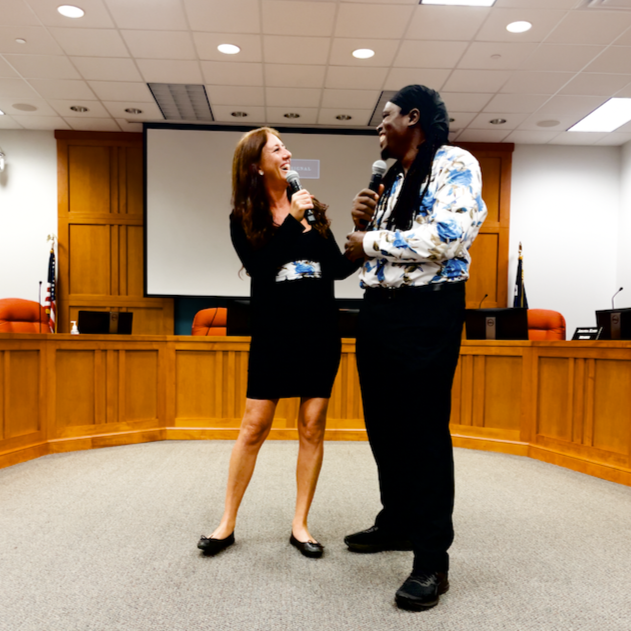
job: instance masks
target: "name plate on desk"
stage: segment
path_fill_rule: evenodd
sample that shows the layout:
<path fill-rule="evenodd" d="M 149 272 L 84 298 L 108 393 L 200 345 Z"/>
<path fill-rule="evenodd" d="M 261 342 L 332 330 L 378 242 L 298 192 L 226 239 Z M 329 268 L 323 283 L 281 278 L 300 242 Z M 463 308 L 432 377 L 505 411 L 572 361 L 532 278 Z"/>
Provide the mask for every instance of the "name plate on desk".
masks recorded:
<path fill-rule="evenodd" d="M 571 340 L 598 340 L 602 332 L 602 327 L 577 327 L 573 336 Z"/>

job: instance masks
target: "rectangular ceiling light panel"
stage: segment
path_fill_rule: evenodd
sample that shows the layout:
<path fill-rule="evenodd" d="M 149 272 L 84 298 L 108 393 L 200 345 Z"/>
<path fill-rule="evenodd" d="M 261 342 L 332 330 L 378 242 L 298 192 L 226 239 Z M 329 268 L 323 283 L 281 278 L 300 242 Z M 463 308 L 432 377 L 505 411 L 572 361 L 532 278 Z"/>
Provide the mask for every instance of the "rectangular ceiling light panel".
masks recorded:
<path fill-rule="evenodd" d="M 495 4 L 496 0 L 420 0 L 419 4 L 430 5 L 459 6 L 469 6 L 490 7 Z"/>
<path fill-rule="evenodd" d="M 615 130 L 631 120 L 631 98 L 611 98 L 598 108 L 576 124 L 567 130 L 571 132 L 610 132 Z"/>
<path fill-rule="evenodd" d="M 170 120 L 193 121 L 214 121 L 207 95 L 204 85 L 186 84 L 149 83 L 148 85 L 165 119 Z"/>
<path fill-rule="evenodd" d="M 588 0 L 587 7 L 593 9 L 627 10 L 631 10 L 631 0 Z"/>

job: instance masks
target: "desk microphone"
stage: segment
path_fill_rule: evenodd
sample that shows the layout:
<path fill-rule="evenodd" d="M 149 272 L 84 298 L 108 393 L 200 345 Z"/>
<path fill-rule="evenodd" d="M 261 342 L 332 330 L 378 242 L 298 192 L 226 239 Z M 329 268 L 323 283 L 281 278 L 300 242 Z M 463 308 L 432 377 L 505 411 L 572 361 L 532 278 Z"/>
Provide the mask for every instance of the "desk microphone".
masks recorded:
<path fill-rule="evenodd" d="M 291 170 L 287 171 L 286 180 L 291 190 L 292 194 L 296 193 L 302 189 L 298 173 L 295 171 Z M 316 224 L 316 219 L 312 209 L 307 209 L 305 212 L 305 217 L 310 226 Z"/>
<path fill-rule="evenodd" d="M 480 309 L 483 302 L 488 296 L 488 292 L 482 299 L 479 304 L 479 307 L 478 308 Z"/>
<path fill-rule="evenodd" d="M 615 296 L 623 290 L 623 287 L 620 287 L 618 291 L 612 296 L 612 311 L 615 307 L 614 306 L 614 300 Z"/>

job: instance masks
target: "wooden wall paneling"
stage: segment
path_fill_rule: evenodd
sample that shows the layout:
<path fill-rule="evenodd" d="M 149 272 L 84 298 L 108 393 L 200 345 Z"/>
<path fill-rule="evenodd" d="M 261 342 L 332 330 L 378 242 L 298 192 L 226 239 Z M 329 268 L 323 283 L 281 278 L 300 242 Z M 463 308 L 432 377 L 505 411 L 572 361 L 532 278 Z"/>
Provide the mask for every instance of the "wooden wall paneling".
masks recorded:
<path fill-rule="evenodd" d="M 7 395 L 9 391 L 9 368 L 5 366 L 5 361 L 8 366 L 9 360 L 9 355 L 8 351 L 0 351 L 0 441 L 2 441 L 6 438 L 5 427 L 5 421 L 7 417 L 7 412 L 8 402 Z"/>
<path fill-rule="evenodd" d="M 483 355 L 475 355 L 473 358 L 473 366 L 472 403 L 472 425 L 476 427 L 484 427 L 485 421 L 484 417 L 486 388 L 486 362 L 487 358 Z"/>
<path fill-rule="evenodd" d="M 585 383 L 585 412 L 583 428 L 583 444 L 589 446 L 593 446 L 594 420 L 595 364 L 595 358 L 588 358 L 586 361 L 586 367 L 587 377 Z"/>
<path fill-rule="evenodd" d="M 486 357 L 485 368 L 484 393 L 484 408 L 482 414 L 482 423 L 484 427 L 508 431 L 514 439 L 519 440 L 521 436 L 522 418 L 522 399 L 523 371 L 524 367 L 523 356 L 494 355 Z"/>
<path fill-rule="evenodd" d="M 573 383 L 573 394 L 572 409 L 573 413 L 572 424 L 572 442 L 575 444 L 582 444 L 583 438 L 585 410 L 585 359 L 579 357 L 574 360 Z"/>
<path fill-rule="evenodd" d="M 569 371 L 569 358 L 539 357 L 538 388 L 537 433 L 542 436 L 570 442 L 572 434 L 571 425 L 571 411 L 568 407 L 569 396 L 568 391 L 570 386 Z"/>
<path fill-rule="evenodd" d="M 78 349 L 62 348 L 55 351 L 56 396 L 55 425 L 52 429 L 52 437 L 58 438 L 77 435 L 73 428 L 83 428 L 79 433 L 87 433 L 86 426 L 96 424 L 96 390 L 98 386 L 95 371 L 95 351 L 91 349 Z"/>
<path fill-rule="evenodd" d="M 152 350 L 147 349 L 143 350 L 123 350 L 125 358 L 125 371 L 121 374 L 120 378 L 125 384 L 124 422 L 129 423 L 136 421 L 158 421 L 159 365 L 159 353 L 158 349 Z"/>

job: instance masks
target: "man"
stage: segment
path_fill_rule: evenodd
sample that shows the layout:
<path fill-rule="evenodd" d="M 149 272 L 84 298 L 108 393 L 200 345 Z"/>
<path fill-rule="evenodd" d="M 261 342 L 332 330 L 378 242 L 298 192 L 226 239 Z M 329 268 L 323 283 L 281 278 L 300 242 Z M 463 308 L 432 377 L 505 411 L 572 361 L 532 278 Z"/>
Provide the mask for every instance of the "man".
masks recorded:
<path fill-rule="evenodd" d="M 412 573 L 395 594 L 398 607 L 419 611 L 433 607 L 448 588 L 449 549 L 454 537 L 452 519 L 454 491 L 453 453 L 449 425 L 452 381 L 458 361 L 465 306 L 464 282 L 468 279 L 471 258 L 468 251 L 488 212 L 481 197 L 481 176 L 478 162 L 468 151 L 448 145 L 448 113 L 438 93 L 424 86 L 414 85 L 403 88 L 385 105 L 382 122 L 377 128 L 383 158 L 397 160 L 385 177 L 378 195 L 365 188 L 355 197 L 352 213 L 357 229 L 347 237 L 346 255 L 353 260 L 365 258 L 359 280 L 365 291 L 357 330 L 357 360 L 368 437 L 378 469 L 382 506 L 373 528 L 347 536 L 344 541 L 353 552 L 377 552 L 387 550 L 414 550 Z"/>

